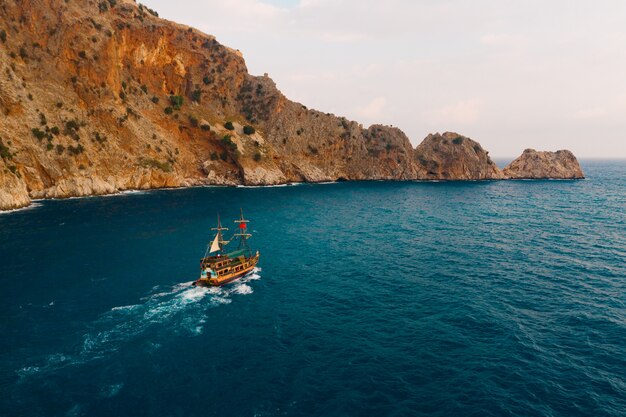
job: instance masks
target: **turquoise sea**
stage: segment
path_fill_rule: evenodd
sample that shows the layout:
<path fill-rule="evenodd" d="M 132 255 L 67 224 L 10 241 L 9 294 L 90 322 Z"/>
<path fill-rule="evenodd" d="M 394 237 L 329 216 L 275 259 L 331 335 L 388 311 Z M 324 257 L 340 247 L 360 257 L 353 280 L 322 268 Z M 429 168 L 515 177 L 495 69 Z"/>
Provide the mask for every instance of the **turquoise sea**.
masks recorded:
<path fill-rule="evenodd" d="M 33 208 L 0 215 L 0 416 L 626 416 L 626 161 L 582 161 L 588 179 L 579 181 L 365 182 L 258 188 L 201 188 L 130 193 L 116 196 L 38 202 Z M 241 280 L 220 289 L 191 288 L 218 212 L 233 231 L 240 206 L 250 220 L 251 245 L 262 252 L 258 270 Z"/>

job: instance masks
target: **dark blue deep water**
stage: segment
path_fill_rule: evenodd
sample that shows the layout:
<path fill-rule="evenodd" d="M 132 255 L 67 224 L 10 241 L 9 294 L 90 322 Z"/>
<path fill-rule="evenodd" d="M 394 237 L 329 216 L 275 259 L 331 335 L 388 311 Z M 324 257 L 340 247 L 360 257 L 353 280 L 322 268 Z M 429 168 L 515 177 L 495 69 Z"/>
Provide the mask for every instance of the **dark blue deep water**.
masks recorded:
<path fill-rule="evenodd" d="M 587 181 L 518 181 L 423 183 L 362 182 L 265 188 L 205 188 L 157 191 L 109 197 L 39 202 L 35 208 L 0 215 L 0 416 L 626 416 L 626 161 L 588 161 L 584 165 Z M 201 289 L 188 286 L 198 273 L 198 262 L 210 238 L 217 210 L 231 227 L 240 206 L 252 221 L 253 245 L 261 251 L 260 271 L 222 289 Z"/>

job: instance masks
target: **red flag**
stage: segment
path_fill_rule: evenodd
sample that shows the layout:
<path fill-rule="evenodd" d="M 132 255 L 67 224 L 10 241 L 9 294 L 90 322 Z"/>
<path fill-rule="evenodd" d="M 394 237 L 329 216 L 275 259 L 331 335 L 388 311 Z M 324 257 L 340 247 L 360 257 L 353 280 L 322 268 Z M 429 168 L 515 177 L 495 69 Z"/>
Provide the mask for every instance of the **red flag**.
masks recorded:
<path fill-rule="evenodd" d="M 239 224 L 239 228 L 242 229 L 246 229 L 247 225 L 246 227 L 246 223 L 242 222 L 240 223 Z"/>

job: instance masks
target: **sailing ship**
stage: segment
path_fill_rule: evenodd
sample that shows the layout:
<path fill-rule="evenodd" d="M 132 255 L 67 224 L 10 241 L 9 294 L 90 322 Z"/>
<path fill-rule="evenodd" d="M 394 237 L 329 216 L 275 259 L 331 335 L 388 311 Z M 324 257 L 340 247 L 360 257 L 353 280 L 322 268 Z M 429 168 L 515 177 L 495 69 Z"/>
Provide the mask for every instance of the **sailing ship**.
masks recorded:
<path fill-rule="evenodd" d="M 247 230 L 247 224 L 249 220 L 244 219 L 242 210 L 241 210 L 239 219 L 234 222 L 238 224 L 238 233 L 235 233 L 231 239 L 227 241 L 223 239 L 223 232 L 229 229 L 221 226 L 219 214 L 217 220 L 217 227 L 210 230 L 216 230 L 216 234 L 211 244 L 208 246 L 204 256 L 200 262 L 200 278 L 193 283 L 194 286 L 220 286 L 233 281 L 247 274 L 257 265 L 260 255 L 258 250 L 253 254 L 247 242 L 251 235 Z M 234 240 L 238 243 L 236 250 L 229 252 L 224 248 Z"/>

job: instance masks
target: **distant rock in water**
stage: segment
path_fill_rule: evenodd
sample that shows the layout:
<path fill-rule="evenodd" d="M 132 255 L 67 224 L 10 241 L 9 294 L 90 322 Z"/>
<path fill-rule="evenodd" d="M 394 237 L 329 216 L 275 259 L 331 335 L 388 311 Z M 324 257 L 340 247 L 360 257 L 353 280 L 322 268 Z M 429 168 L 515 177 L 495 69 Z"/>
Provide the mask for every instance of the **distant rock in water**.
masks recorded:
<path fill-rule="evenodd" d="M 435 180 L 439 179 L 452 180 L 475 180 L 498 179 L 504 178 L 501 171 L 490 158 L 487 151 L 483 149 L 479 143 L 467 137 L 451 132 L 446 132 L 442 134 L 429 134 L 414 151 L 415 160 L 418 166 L 418 179 Z"/>
<path fill-rule="evenodd" d="M 584 174 L 576 158 L 573 153 L 567 150 L 560 150 L 555 152 L 541 151 L 537 151 L 533 149 L 526 149 L 523 154 L 508 165 L 503 171 L 506 178 L 515 179 L 580 179 L 584 178 Z"/>

